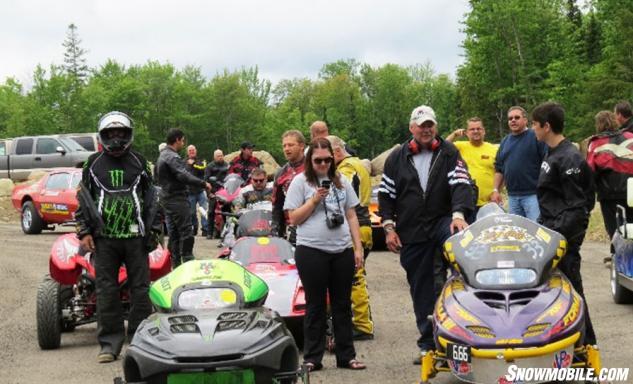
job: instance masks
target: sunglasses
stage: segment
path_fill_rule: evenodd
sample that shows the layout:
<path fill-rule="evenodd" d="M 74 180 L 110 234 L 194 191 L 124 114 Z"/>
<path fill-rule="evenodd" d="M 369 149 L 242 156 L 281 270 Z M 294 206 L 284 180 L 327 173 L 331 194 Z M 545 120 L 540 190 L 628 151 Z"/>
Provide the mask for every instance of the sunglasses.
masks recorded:
<path fill-rule="evenodd" d="M 267 179 L 252 179 L 252 181 L 256 183 L 263 182 Z"/>
<path fill-rule="evenodd" d="M 510 121 L 515 120 L 519 120 L 523 117 L 521 116 L 512 116 L 508 117 L 509 122 Z"/>
<path fill-rule="evenodd" d="M 313 158 L 312 161 L 315 162 L 313 163 L 318 165 L 325 164 L 330 164 L 332 161 L 332 157 L 328 157 L 324 158 Z"/>

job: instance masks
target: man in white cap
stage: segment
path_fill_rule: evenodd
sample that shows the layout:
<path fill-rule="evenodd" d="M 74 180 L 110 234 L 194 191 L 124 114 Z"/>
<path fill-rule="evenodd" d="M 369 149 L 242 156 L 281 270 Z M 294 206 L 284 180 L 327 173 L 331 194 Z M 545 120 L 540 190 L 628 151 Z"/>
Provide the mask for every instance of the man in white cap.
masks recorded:
<path fill-rule="evenodd" d="M 476 196 L 468 170 L 456 147 L 437 135 L 437 121 L 433 109 L 427 106 L 418 106 L 411 114 L 409 129 L 412 137 L 391 153 L 385 163 L 382 179 L 378 192 L 379 210 L 386 236 L 387 247 L 394 253 L 400 253 L 400 262 L 406 273 L 412 299 L 416 321 L 420 334 L 417 344 L 421 353 L 416 355 L 414 362 L 419 365 L 421 354 L 434 348 L 432 323 L 427 319 L 432 313 L 436 297 L 435 280 L 441 280 L 442 271 L 446 277 L 444 268 L 434 274 L 434 261 L 445 241 L 450 235 L 467 227 L 465 219 L 474 209 Z"/>

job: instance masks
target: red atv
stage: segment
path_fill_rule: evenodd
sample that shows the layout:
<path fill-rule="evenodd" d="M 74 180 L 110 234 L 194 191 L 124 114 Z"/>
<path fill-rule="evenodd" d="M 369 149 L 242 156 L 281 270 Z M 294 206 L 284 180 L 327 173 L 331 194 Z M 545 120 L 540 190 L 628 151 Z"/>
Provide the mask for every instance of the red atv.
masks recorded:
<path fill-rule="evenodd" d="M 38 342 L 41 349 L 57 349 L 60 345 L 62 332 L 72 332 L 76 326 L 96 322 L 96 296 L 94 263 L 90 253 L 82 252 L 79 241 L 74 233 L 67 233 L 57 238 L 52 247 L 49 263 L 50 274 L 45 276 L 38 289 L 36 308 L 36 314 Z M 152 282 L 171 272 L 170 252 L 160 246 L 149 254 L 150 278 Z M 119 275 L 120 292 L 125 314 L 130 311 L 129 292 L 126 287 L 127 275 L 125 267 L 120 267 Z"/>
<path fill-rule="evenodd" d="M 222 234 L 225 224 L 223 213 L 231 212 L 232 202 L 240 195 L 243 179 L 237 174 L 228 174 L 222 184 L 218 183 L 215 179 L 211 180 L 213 187 L 215 199 L 214 214 L 214 220 L 215 230 L 217 234 Z M 205 211 L 200 213 L 205 214 Z M 213 207 L 209 207 L 210 210 Z"/>

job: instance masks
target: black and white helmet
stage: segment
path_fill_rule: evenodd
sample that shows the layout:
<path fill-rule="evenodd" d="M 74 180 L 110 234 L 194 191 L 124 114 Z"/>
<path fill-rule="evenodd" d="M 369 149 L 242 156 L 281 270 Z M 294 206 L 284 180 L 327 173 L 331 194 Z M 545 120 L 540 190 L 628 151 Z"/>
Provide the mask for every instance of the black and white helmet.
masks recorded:
<path fill-rule="evenodd" d="M 122 153 L 128 150 L 133 141 L 133 123 L 129 116 L 124 113 L 116 111 L 111 111 L 100 118 L 98 125 L 98 137 L 99 141 L 103 147 L 104 151 L 112 153 Z M 117 137 L 109 138 L 107 132 L 115 129 L 125 131 L 124 137 Z"/>

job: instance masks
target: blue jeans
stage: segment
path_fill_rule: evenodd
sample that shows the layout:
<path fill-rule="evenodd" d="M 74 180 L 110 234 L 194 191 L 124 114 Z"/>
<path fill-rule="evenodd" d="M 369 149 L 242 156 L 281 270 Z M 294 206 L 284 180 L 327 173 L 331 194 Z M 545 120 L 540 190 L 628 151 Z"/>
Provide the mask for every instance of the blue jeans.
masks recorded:
<path fill-rule="evenodd" d="M 533 194 L 534 195 L 509 195 L 508 197 L 509 213 L 514 214 L 525 217 L 535 222 L 537 221 L 540 215 L 540 211 L 539 206 L 537 195 Z"/>
<path fill-rule="evenodd" d="M 188 198 L 191 210 L 194 234 L 197 233 L 198 226 L 197 211 L 197 205 L 198 205 L 208 211 L 208 201 L 204 190 L 196 194 L 189 194 Z M 206 234 L 208 231 L 207 217 L 205 215 L 201 215 L 201 224 L 202 232 Z"/>

